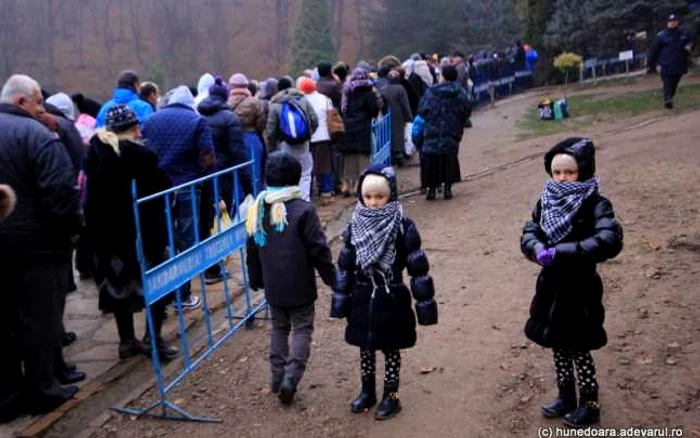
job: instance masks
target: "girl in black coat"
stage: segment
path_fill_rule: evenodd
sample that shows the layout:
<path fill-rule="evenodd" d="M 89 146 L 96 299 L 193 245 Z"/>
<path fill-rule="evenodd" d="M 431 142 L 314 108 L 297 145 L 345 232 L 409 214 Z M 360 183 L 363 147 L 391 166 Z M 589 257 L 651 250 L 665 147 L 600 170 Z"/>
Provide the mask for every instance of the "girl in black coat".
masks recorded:
<path fill-rule="evenodd" d="M 375 373 L 375 351 L 382 350 L 386 360 L 383 398 L 375 414 L 377 420 L 386 420 L 397 414 L 401 408 L 398 396 L 399 377 L 401 358 L 399 350 L 413 347 L 416 341 L 416 314 L 421 325 L 437 324 L 437 305 L 434 299 L 434 288 L 426 256 L 421 249 L 421 239 L 414 223 L 404 215 L 398 199 L 394 168 L 375 165 L 368 168 L 362 175 L 359 182 L 359 201 L 352 219 L 344 234 L 345 245 L 338 258 L 339 275 L 332 303 L 331 317 L 347 317 L 346 342 L 361 348 L 361 365 L 362 389 L 359 395 L 351 404 L 351 412 L 360 413 L 376 404 Z M 411 307 L 411 294 L 403 282 L 403 269 L 408 271 L 413 296 L 417 301 L 415 315 Z"/>
<path fill-rule="evenodd" d="M 552 178 L 546 182 L 530 221 L 526 222 L 521 239 L 521 250 L 528 259 L 542 266 L 525 331 L 528 338 L 541 346 L 553 349 L 559 396 L 554 402 L 542 407 L 542 414 L 549 418 L 564 417 L 565 424 L 572 427 L 587 427 L 599 421 L 598 387 L 593 360 L 590 351 L 600 348 L 608 342 L 603 326 L 604 312 L 602 301 L 603 285 L 596 269 L 597 264 L 618 255 L 622 249 L 622 229 L 616 220 L 611 202 L 598 193 L 593 141 L 586 138 L 570 138 L 554 146 L 545 156 L 545 169 Z M 577 369 L 580 399 L 577 404 L 574 371 L 574 364 Z"/>

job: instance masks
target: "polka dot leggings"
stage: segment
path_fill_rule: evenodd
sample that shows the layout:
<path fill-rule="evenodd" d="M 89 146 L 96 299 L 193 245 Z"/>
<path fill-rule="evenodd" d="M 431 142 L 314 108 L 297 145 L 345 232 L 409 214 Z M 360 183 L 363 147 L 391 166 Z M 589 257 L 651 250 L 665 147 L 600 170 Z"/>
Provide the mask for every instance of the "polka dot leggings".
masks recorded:
<path fill-rule="evenodd" d="M 554 360 L 558 386 L 563 387 L 575 384 L 574 365 L 575 365 L 578 378 L 579 390 L 582 395 L 597 395 L 598 389 L 598 384 L 596 379 L 594 362 L 590 352 L 573 352 L 564 350 L 554 349 Z"/>
<path fill-rule="evenodd" d="M 391 386 L 398 387 L 399 383 L 399 376 L 401 364 L 401 356 L 399 350 L 383 350 L 385 358 L 385 373 L 384 384 L 387 386 Z M 362 380 L 375 375 L 376 369 L 376 352 L 373 350 L 365 349 L 361 349 L 361 372 Z"/>

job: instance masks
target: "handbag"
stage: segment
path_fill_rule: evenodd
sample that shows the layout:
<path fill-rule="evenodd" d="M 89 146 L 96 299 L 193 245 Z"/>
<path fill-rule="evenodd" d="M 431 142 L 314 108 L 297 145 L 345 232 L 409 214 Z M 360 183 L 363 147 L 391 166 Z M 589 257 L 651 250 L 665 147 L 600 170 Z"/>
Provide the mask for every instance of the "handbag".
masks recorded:
<path fill-rule="evenodd" d="M 328 130 L 331 137 L 336 137 L 341 136 L 345 134 L 345 128 L 343 119 L 338 110 L 332 106 L 332 104 L 329 99 L 326 100 L 328 101 L 327 118 Z"/>

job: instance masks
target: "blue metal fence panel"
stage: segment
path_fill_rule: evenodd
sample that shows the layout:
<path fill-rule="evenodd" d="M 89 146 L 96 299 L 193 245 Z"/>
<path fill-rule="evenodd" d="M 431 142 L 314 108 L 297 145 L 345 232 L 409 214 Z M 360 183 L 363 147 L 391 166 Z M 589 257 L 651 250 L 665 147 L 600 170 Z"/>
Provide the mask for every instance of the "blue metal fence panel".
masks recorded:
<path fill-rule="evenodd" d="M 391 113 L 389 112 L 372 121 L 372 130 L 373 140 L 371 158 L 371 164 L 382 163 L 387 165 L 391 165 Z"/>

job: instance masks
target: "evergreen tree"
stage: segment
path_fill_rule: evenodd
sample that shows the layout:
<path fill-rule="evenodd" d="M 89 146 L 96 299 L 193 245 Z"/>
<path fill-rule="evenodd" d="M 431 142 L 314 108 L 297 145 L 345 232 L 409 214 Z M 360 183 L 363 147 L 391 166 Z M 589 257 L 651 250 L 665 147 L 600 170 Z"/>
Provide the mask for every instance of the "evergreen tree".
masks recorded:
<path fill-rule="evenodd" d="M 302 0 L 300 11 L 296 22 L 290 58 L 290 74 L 299 75 L 303 70 L 315 67 L 321 61 L 331 62 L 335 60 L 335 49 L 332 35 L 330 5 L 328 0 Z"/>
<path fill-rule="evenodd" d="M 464 18 L 461 24 L 464 43 L 470 52 L 478 49 L 495 50 L 500 51 L 514 43 L 516 39 L 521 39 L 521 25 L 516 15 L 515 0 L 492 0 L 488 2 L 471 0 L 464 2 L 463 13 Z"/>

